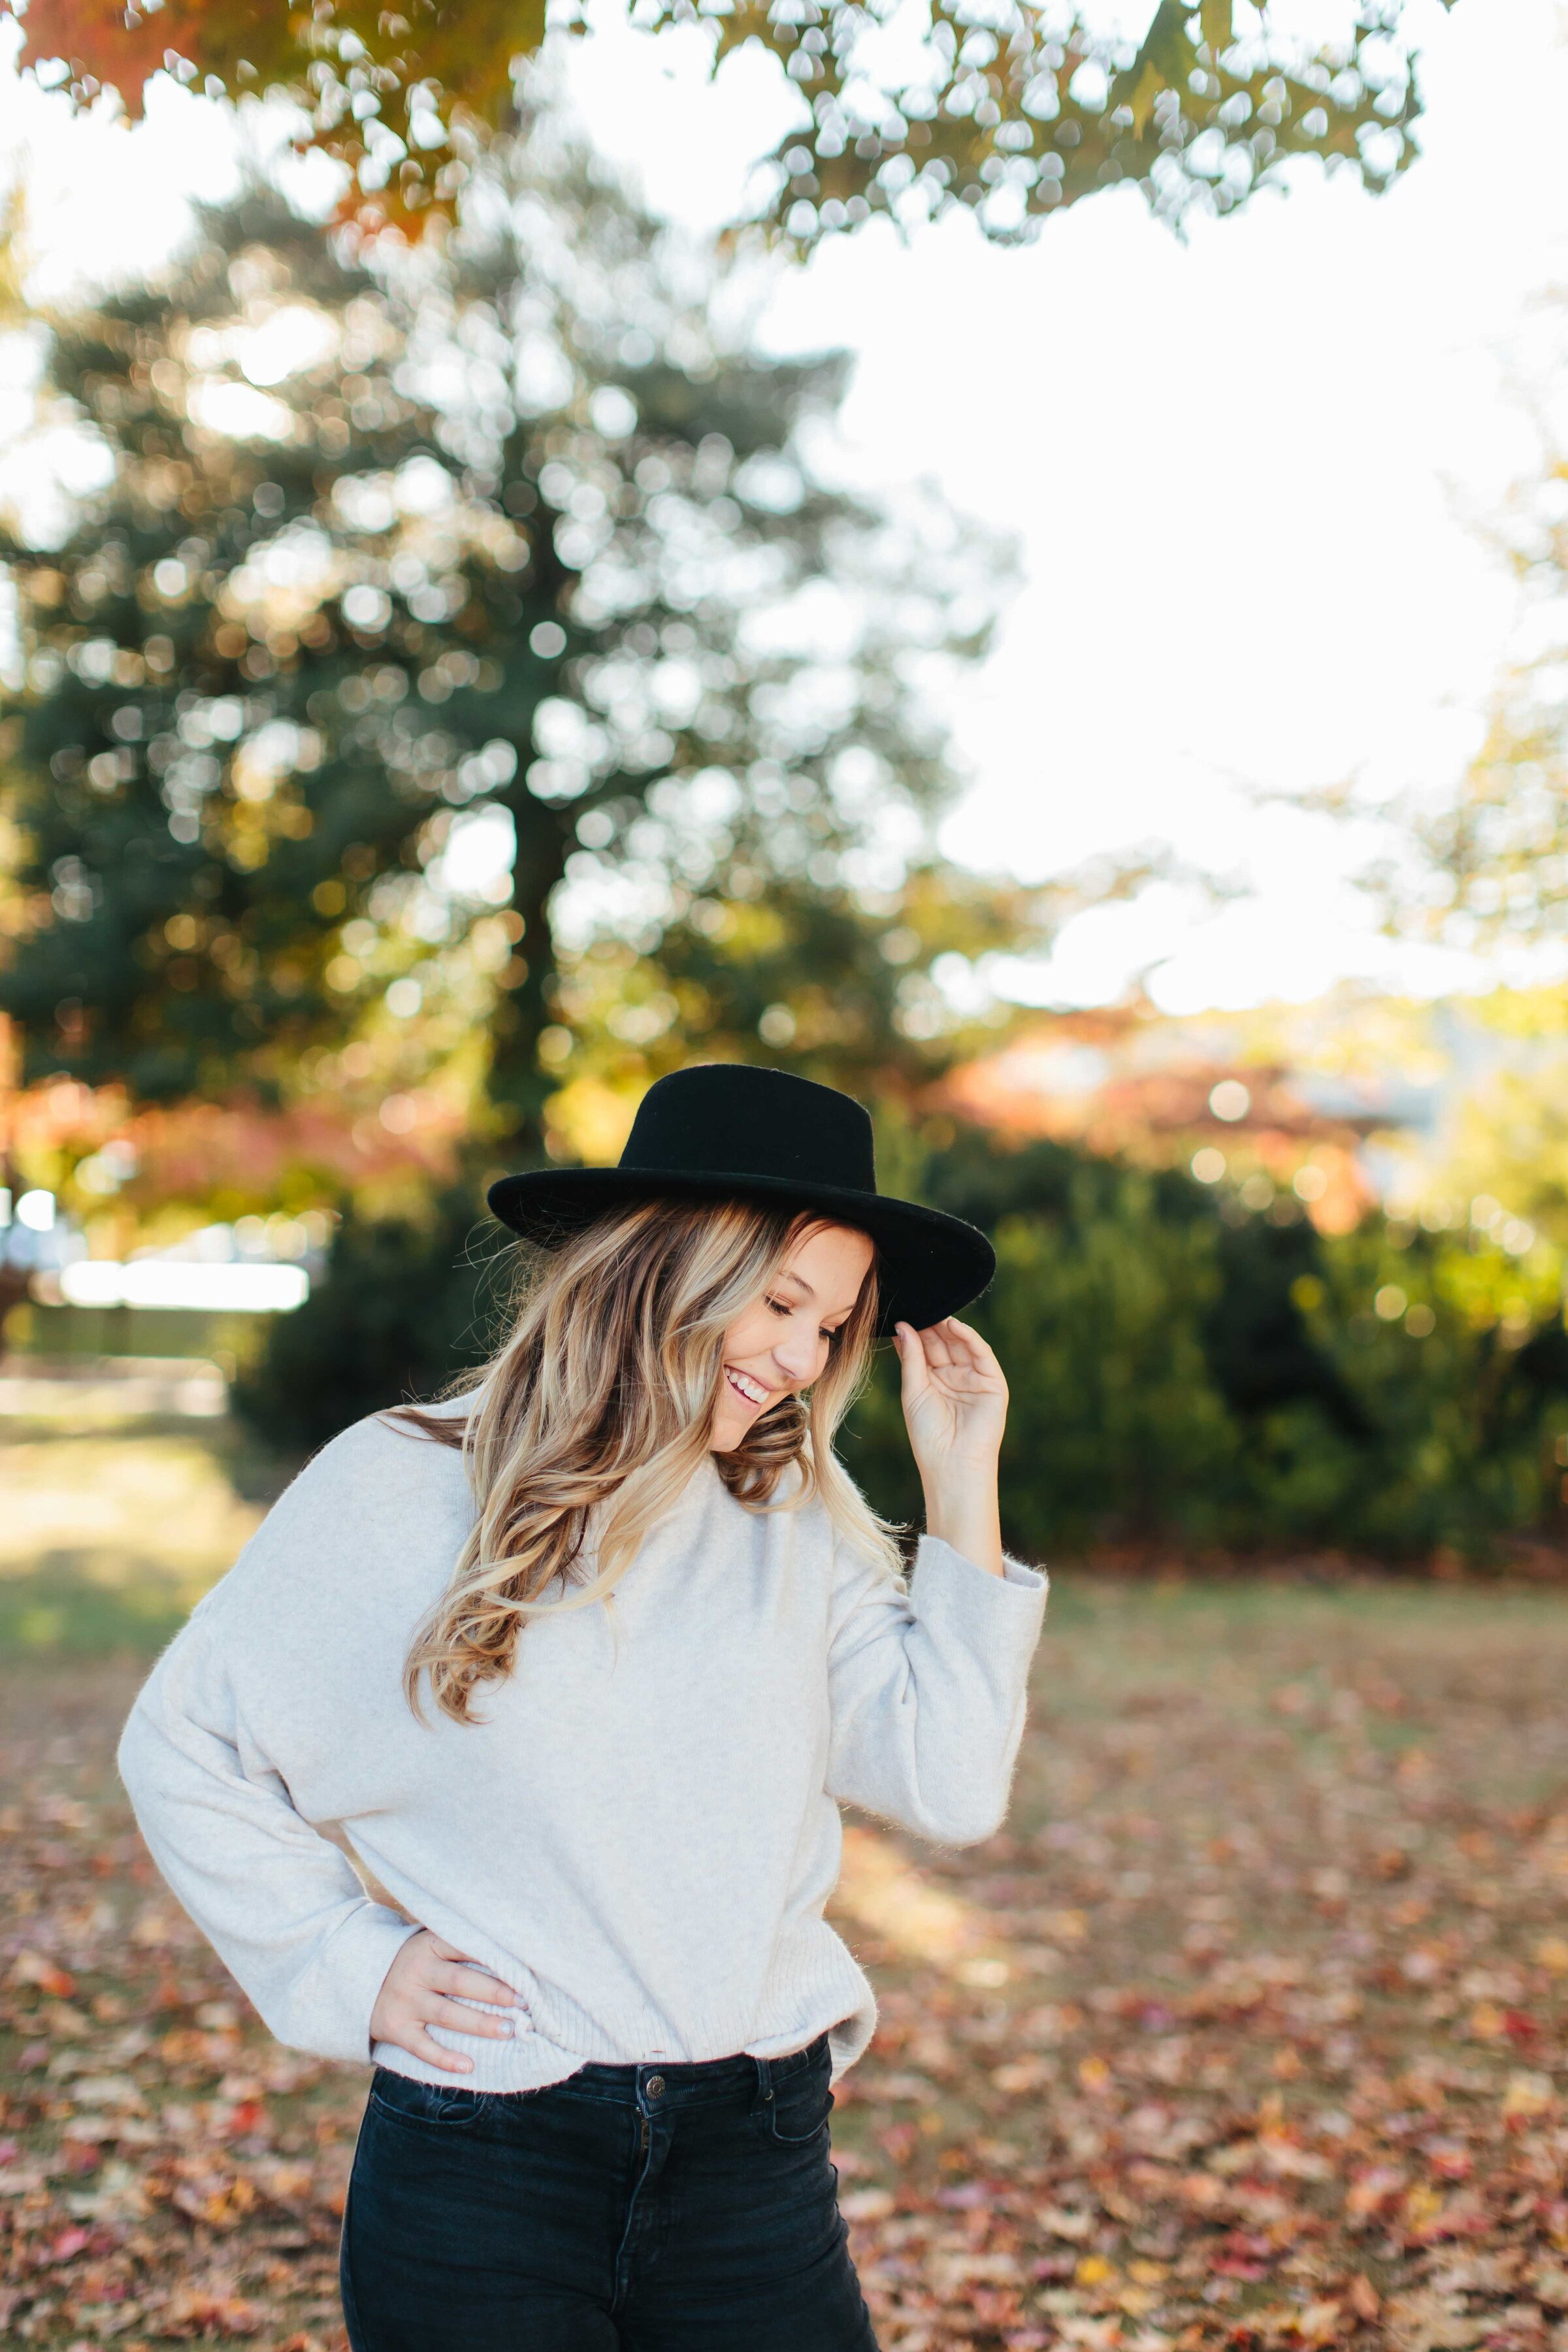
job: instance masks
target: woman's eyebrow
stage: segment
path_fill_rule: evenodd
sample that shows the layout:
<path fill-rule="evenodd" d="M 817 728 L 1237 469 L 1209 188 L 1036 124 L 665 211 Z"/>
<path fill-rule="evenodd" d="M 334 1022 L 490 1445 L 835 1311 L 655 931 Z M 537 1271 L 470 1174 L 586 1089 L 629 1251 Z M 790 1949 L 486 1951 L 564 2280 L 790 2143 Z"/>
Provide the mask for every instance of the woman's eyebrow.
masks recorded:
<path fill-rule="evenodd" d="M 785 1269 L 779 1278 L 795 1284 L 805 1298 L 813 1298 L 816 1295 L 811 1285 L 792 1269 Z"/>

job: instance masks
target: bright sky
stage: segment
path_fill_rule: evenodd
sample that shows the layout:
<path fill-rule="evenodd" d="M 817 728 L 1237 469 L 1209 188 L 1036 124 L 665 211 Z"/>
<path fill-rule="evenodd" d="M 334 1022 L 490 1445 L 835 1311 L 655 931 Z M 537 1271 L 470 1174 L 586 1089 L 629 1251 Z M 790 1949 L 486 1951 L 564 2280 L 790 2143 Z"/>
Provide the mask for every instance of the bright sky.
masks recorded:
<path fill-rule="evenodd" d="M 1408 16 L 1426 53 L 1425 159 L 1381 202 L 1308 167 L 1292 190 L 1175 241 L 1129 191 L 1081 204 L 1025 250 L 990 249 L 964 215 L 901 247 L 878 224 L 784 274 L 765 324 L 778 348 L 849 347 L 858 362 L 845 417 L 845 466 L 869 485 L 928 474 L 962 507 L 1017 534 L 1024 579 L 993 658 L 952 716 L 970 784 L 943 836 L 956 859 L 1037 878 L 1100 851 L 1153 839 L 1247 886 L 1217 917 L 1173 887 L 1074 924 L 1047 969 L 1010 975 L 1017 992 L 1036 1001 L 1099 1001 L 1139 973 L 1171 1011 L 1311 995 L 1347 973 L 1429 989 L 1476 980 L 1457 960 L 1386 945 L 1348 880 L 1359 845 L 1323 822 L 1252 799 L 1360 777 L 1379 793 L 1439 790 L 1458 774 L 1511 630 L 1514 592 L 1479 532 L 1530 448 L 1506 376 L 1530 333 L 1531 308 L 1568 258 L 1568 178 L 1561 162 L 1568 66 L 1552 0 L 1416 0 Z M 742 52 L 710 89 L 676 43 L 605 34 L 584 43 L 570 71 L 579 103 L 601 144 L 635 170 L 654 206 L 692 222 L 721 219 L 784 121 L 771 68 Z M 54 268 L 127 267 L 178 233 L 184 191 L 226 179 L 228 135 L 209 109 L 171 92 L 149 137 L 96 123 L 61 128 L 56 104 L 0 86 L 0 139 L 32 148 L 33 221 Z"/>

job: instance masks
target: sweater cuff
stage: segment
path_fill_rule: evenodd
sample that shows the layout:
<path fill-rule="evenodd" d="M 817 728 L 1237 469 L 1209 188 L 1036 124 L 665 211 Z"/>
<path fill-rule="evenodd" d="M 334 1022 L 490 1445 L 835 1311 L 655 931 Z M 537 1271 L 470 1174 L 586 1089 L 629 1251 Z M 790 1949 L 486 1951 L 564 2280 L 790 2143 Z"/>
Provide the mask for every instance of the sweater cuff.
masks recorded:
<path fill-rule="evenodd" d="M 371 2019 L 377 1998 L 398 1950 L 420 1927 L 396 1912 L 368 1899 L 342 1923 L 321 1957 L 321 1969 L 331 1986 L 320 2035 L 312 2034 L 310 2044 L 320 2054 L 353 2063 L 370 2063 L 372 2052 Z"/>
<path fill-rule="evenodd" d="M 997 1579 L 945 1541 L 930 1534 L 922 1534 L 918 1540 L 915 1571 L 917 1576 L 929 1566 L 935 1565 L 939 1575 L 955 1576 L 961 1586 L 985 1586 L 994 1591 L 1012 1593 L 1027 1601 L 1029 1608 L 1042 1610 L 1050 1581 L 1045 1570 L 1033 1569 L 1010 1555 L 1004 1555 L 1004 1577 Z"/>

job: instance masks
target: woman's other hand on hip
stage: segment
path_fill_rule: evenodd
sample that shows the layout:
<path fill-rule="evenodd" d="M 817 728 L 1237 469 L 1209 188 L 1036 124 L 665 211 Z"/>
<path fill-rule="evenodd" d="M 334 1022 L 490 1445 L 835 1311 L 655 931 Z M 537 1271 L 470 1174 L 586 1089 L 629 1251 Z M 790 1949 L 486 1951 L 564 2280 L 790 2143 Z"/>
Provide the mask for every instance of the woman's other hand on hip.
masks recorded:
<path fill-rule="evenodd" d="M 511 1988 L 426 1928 L 404 1941 L 384 1981 L 370 2019 L 372 2042 L 389 2042 L 446 2073 L 461 2074 L 472 2071 L 472 2058 L 436 2042 L 429 2030 L 433 2025 L 465 2035 L 503 2039 L 512 2036 L 515 2024 L 507 2011 L 522 2005 Z"/>

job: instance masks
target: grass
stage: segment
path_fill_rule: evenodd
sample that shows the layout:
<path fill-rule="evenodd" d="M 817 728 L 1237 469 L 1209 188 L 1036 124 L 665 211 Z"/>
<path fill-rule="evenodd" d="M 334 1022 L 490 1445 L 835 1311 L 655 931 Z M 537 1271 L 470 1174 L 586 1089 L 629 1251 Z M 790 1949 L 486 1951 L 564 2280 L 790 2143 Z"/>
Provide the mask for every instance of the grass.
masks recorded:
<path fill-rule="evenodd" d="M 984 1848 L 935 1853 L 868 1822 L 850 1824 L 837 1916 L 879 1989 L 883 2020 L 872 2052 L 839 2085 L 834 2144 L 863 2276 L 887 2352 L 1021 2352 L 1058 2345 L 1183 2352 L 1222 2347 L 1568 2347 L 1567 2048 L 1568 1601 L 1556 1589 L 1378 1581 L 1117 1581 L 1068 1568 L 1058 1579 L 1008 1830 Z M 89 1436 L 14 1433 L 3 1458 L 19 1470 L 40 1552 L 8 1536 L 0 1560 L 0 1893 L 6 1920 L 0 2210 L 13 2223 L 0 2333 L 51 2348 L 231 2342 L 323 2352 L 339 2344 L 332 2252 L 364 2078 L 276 2049 L 165 1894 L 136 1841 L 110 1773 L 113 1737 L 148 1654 L 254 1518 L 268 1475 L 219 1424 Z"/>
<path fill-rule="evenodd" d="M 89 1655 L 109 1652 L 155 1653 L 183 1622 L 194 1601 L 234 1559 L 287 1475 L 287 1467 L 260 1455 L 228 1422 L 141 1421 L 114 1426 L 99 1416 L 80 1426 L 60 1419 L 0 1422 L 0 1654 Z"/>

